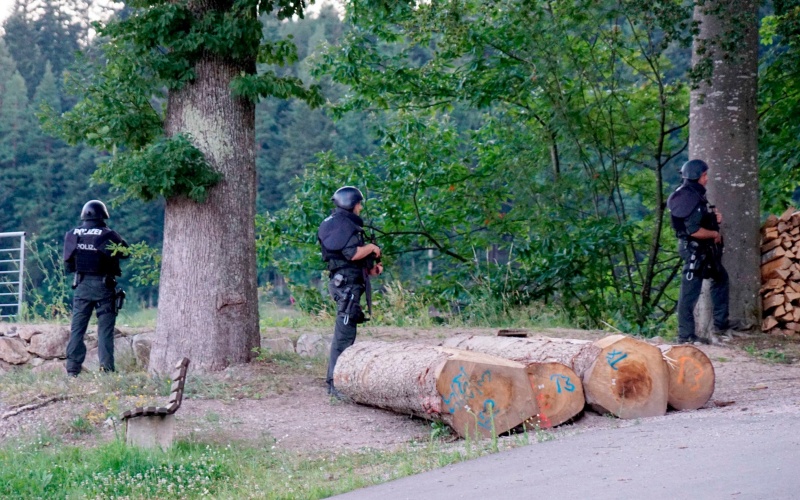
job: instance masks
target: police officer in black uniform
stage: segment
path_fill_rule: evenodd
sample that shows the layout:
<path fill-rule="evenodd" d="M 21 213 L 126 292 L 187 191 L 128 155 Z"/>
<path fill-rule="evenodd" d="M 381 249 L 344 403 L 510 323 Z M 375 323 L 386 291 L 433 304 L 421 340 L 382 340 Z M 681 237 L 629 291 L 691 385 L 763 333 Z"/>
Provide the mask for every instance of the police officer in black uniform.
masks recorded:
<path fill-rule="evenodd" d="M 371 276 L 379 275 L 383 269 L 382 264 L 376 260 L 381 256 L 381 249 L 373 243 L 365 243 L 363 226 L 364 222 L 359 216 L 362 209 L 363 194 L 356 187 L 346 186 L 337 190 L 331 198 L 337 209 L 319 225 L 318 236 L 323 259 L 327 264 L 330 277 L 329 291 L 337 306 L 337 314 L 333 338 L 331 346 L 327 378 L 328 393 L 335 397 L 342 399 L 333 382 L 334 369 L 339 355 L 355 341 L 358 324 L 367 320 L 360 304 L 361 296 L 366 293 L 368 308 L 370 304 L 369 281 Z"/>
<path fill-rule="evenodd" d="M 728 275 L 721 262 L 723 240 L 720 231 L 723 216 L 710 205 L 706 197 L 706 186 L 708 179 L 708 166 L 703 160 L 693 159 L 685 163 L 681 169 L 683 183 L 668 199 L 667 206 L 670 211 L 672 226 L 679 240 L 679 253 L 685 263 L 681 277 L 681 285 L 678 306 L 678 318 L 679 342 L 684 343 L 702 342 L 706 344 L 710 343 L 709 339 L 697 336 L 695 332 L 694 309 L 700 295 L 704 279 L 711 279 L 711 297 L 713 305 L 713 319 L 716 332 L 725 332 L 729 327 L 729 282 Z"/>
<path fill-rule="evenodd" d="M 74 293 L 71 333 L 66 352 L 67 356 L 66 367 L 69 376 L 77 376 L 80 372 L 86 353 L 84 337 L 93 310 L 96 310 L 98 321 L 98 351 L 100 370 L 112 372 L 115 370 L 114 361 L 114 330 L 117 313 L 118 292 L 116 288 L 116 277 L 121 275 L 119 259 L 128 257 L 112 251 L 109 247 L 113 244 L 129 245 L 118 233 L 108 228 L 105 222 L 109 215 L 105 204 L 98 200 L 90 200 L 83 206 L 80 217 L 82 221 L 81 225 L 66 233 L 64 241 L 64 259 L 67 272 L 76 274 L 73 283 Z"/>

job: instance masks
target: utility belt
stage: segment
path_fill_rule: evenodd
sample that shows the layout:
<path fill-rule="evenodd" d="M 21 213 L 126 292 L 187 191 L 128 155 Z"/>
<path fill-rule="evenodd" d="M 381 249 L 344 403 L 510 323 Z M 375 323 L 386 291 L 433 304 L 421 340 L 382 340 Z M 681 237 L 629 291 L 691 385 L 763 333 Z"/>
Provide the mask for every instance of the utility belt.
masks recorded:
<path fill-rule="evenodd" d="M 329 287 L 329 291 L 333 299 L 337 305 L 337 315 L 342 316 L 344 325 L 351 323 L 358 324 L 369 321 L 360 305 L 361 296 L 365 290 L 365 285 L 363 281 L 363 275 L 359 269 L 349 269 L 346 271 L 359 271 L 358 279 L 354 276 L 349 276 L 342 272 L 337 272 L 332 275 Z"/>
<path fill-rule="evenodd" d="M 75 289 L 82 281 L 103 281 L 106 288 L 114 290 L 114 294 L 112 298 L 113 311 L 116 313 L 123 308 L 126 296 L 126 292 L 121 288 L 117 288 L 117 279 L 112 275 L 103 275 L 97 274 L 76 272 L 73 279 L 72 288 Z"/>
<path fill-rule="evenodd" d="M 718 276 L 721 265 L 720 259 L 716 247 L 713 243 L 702 243 L 697 240 L 681 239 L 681 244 L 686 253 L 683 271 L 686 280 L 690 281 L 696 278 L 701 279 L 713 279 Z"/>

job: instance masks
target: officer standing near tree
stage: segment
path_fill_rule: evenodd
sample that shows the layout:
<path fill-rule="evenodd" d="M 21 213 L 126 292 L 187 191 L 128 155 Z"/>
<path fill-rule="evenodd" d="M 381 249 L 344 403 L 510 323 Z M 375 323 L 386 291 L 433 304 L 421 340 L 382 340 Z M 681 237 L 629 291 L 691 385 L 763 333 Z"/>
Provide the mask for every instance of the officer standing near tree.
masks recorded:
<path fill-rule="evenodd" d="M 98 200 L 90 200 L 83 206 L 80 217 L 82 221 L 81 225 L 66 233 L 64 241 L 64 259 L 67 272 L 76 274 L 73 281 L 74 294 L 71 332 L 66 352 L 67 356 L 66 367 L 68 375 L 75 377 L 79 374 L 86 355 L 86 347 L 84 337 L 93 310 L 96 310 L 98 323 L 98 353 L 100 370 L 111 372 L 115 371 L 114 358 L 114 331 L 116 318 L 124 293 L 116 288 L 116 277 L 121 275 L 119 260 L 128 256 L 113 251 L 110 247 L 115 244 L 127 247 L 127 243 L 119 234 L 108 227 L 104 221 L 110 217 L 105 204 Z"/>
<path fill-rule="evenodd" d="M 713 318 L 715 333 L 724 334 L 732 326 L 729 321 L 729 282 L 728 275 L 721 262 L 723 246 L 723 239 L 719 229 L 723 217 L 707 200 L 705 187 L 708 181 L 708 166 L 703 160 L 693 159 L 685 163 L 681 169 L 683 183 L 668 199 L 667 206 L 670 211 L 672 226 L 679 240 L 679 254 L 684 261 L 678 305 L 678 341 L 682 343 L 692 343 L 697 342 L 709 344 L 710 340 L 696 335 L 695 328 L 694 309 L 701 294 L 703 279 L 711 279 L 711 297 L 713 305 Z"/>
<path fill-rule="evenodd" d="M 383 267 L 377 260 L 381 255 L 381 249 L 373 243 L 365 243 L 363 226 L 364 222 L 359 216 L 363 208 L 362 203 L 364 198 L 360 190 L 351 186 L 344 186 L 336 191 L 331 199 L 336 206 L 334 212 L 321 223 L 318 232 L 318 240 L 320 244 L 323 259 L 327 264 L 330 278 L 329 291 L 337 307 L 337 313 L 333 339 L 331 346 L 327 377 L 328 393 L 341 400 L 343 396 L 334 388 L 333 377 L 334 369 L 339 356 L 343 351 L 354 343 L 357 332 L 357 325 L 367 320 L 360 304 L 361 296 L 366 293 L 368 308 L 371 308 L 369 277 L 381 274 Z"/>

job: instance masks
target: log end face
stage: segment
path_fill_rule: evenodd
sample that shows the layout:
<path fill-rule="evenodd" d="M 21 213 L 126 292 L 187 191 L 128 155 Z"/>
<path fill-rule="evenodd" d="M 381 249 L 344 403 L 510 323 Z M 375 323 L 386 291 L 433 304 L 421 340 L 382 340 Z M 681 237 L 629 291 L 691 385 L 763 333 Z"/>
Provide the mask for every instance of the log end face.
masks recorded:
<path fill-rule="evenodd" d="M 614 341 L 610 342 L 605 338 L 600 354 L 583 378 L 587 403 L 600 412 L 613 414 L 621 418 L 635 418 L 664 415 L 666 413 L 669 384 L 667 371 L 659 348 L 629 337 L 615 336 Z"/>
<path fill-rule="evenodd" d="M 446 362 L 437 381 L 437 390 L 442 398 L 443 413 L 449 415 L 449 423 L 459 436 L 464 437 L 479 435 L 486 437 L 496 436 L 521 424 L 538 413 L 524 366 L 520 364 L 509 364 L 505 362 L 498 364 L 471 356 L 461 359 L 456 356 Z M 486 358 L 495 358 L 487 355 Z"/>
<path fill-rule="evenodd" d="M 570 420 L 583 410 L 585 403 L 585 399 L 582 382 L 572 369 L 560 363 L 534 363 L 525 367 L 539 412 L 536 419 L 530 427 L 537 426 L 541 428 L 548 428 L 559 425 Z"/>
<path fill-rule="evenodd" d="M 663 352 L 669 376 L 669 388 L 668 403 L 671 408 L 678 410 L 694 410 L 703 407 L 710 399 L 713 394 L 715 386 L 715 373 L 713 365 L 705 353 L 696 347 L 688 345 L 673 346 L 673 347 Z"/>

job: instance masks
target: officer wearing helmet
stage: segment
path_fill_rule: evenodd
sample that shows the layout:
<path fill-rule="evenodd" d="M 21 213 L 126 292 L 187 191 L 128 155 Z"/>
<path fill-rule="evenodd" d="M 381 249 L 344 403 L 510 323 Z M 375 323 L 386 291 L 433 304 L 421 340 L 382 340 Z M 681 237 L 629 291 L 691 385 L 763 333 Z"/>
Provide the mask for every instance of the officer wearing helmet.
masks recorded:
<path fill-rule="evenodd" d="M 679 241 L 679 253 L 684 261 L 678 305 L 678 340 L 682 343 L 710 343 L 709 339 L 696 336 L 695 329 L 694 310 L 700 295 L 704 278 L 711 280 L 711 297 L 713 305 L 713 317 L 715 333 L 726 332 L 729 327 L 729 284 L 728 275 L 721 262 L 723 243 L 720 227 L 722 216 L 706 199 L 706 189 L 709 166 L 703 161 L 696 158 L 685 163 L 681 169 L 683 182 L 669 198 L 667 204 L 671 217 L 671 223 Z"/>
<path fill-rule="evenodd" d="M 117 300 L 116 277 L 121 275 L 119 260 L 128 256 L 113 252 L 110 247 L 114 244 L 128 245 L 120 235 L 107 226 L 105 220 L 109 218 L 109 213 L 104 203 L 98 200 L 90 200 L 83 206 L 80 216 L 82 223 L 77 227 L 67 232 L 64 239 L 64 252 L 63 257 L 67 273 L 75 273 L 73 284 L 74 291 L 71 333 L 66 352 L 67 356 L 66 367 L 68 375 L 75 377 L 79 374 L 86 355 L 86 347 L 84 337 L 92 312 L 96 310 L 98 325 L 98 354 L 101 371 L 114 372 L 114 330 L 117 313 Z"/>
<path fill-rule="evenodd" d="M 367 320 L 360 304 L 361 296 L 366 293 L 369 306 L 369 277 L 379 275 L 383 269 L 382 264 L 376 260 L 381 256 L 381 249 L 373 243 L 365 243 L 363 226 L 364 222 L 359 216 L 363 208 L 362 203 L 364 197 L 360 190 L 351 186 L 344 186 L 336 191 L 331 198 L 336 207 L 333 213 L 321 223 L 317 234 L 323 259 L 327 264 L 330 278 L 329 291 L 337 306 L 337 314 L 326 380 L 329 394 L 340 399 L 343 398 L 334 386 L 333 379 L 334 369 L 339 356 L 343 351 L 354 343 L 357 332 L 357 325 Z"/>

